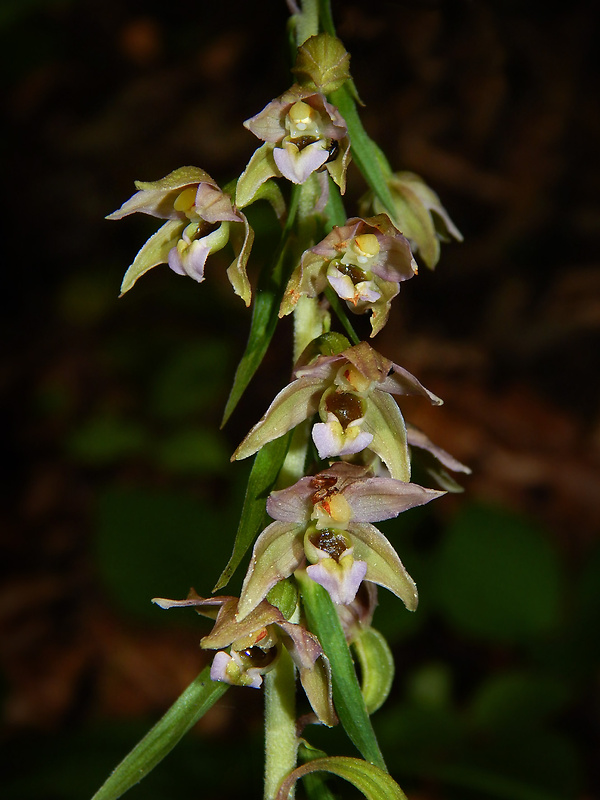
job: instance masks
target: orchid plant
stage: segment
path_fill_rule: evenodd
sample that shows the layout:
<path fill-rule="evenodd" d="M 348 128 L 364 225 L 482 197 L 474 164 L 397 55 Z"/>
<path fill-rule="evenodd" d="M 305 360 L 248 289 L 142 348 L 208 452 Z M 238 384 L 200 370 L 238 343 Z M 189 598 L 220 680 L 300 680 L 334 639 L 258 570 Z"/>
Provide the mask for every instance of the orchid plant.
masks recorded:
<path fill-rule="evenodd" d="M 417 609 L 417 589 L 391 542 L 373 525 L 461 488 L 448 473 L 470 471 L 404 420 L 395 397 L 411 394 L 437 406 L 442 402 L 415 377 L 357 336 L 346 313 L 370 315 L 371 339 L 383 329 L 401 284 L 417 275 L 419 263 L 433 269 L 443 241 L 462 238 L 434 192 L 417 175 L 393 171 L 383 153 L 366 134 L 357 111 L 358 98 L 349 71 L 350 57 L 336 36 L 327 0 L 288 1 L 294 38 L 294 84 L 243 125 L 261 141 L 239 178 L 222 188 L 204 169 L 183 166 L 158 181 L 136 183 L 137 191 L 109 220 L 140 212 L 166 221 L 137 253 L 120 287 L 124 294 L 151 268 L 165 263 L 176 273 L 203 283 L 208 256 L 231 244 L 234 257 L 226 273 L 236 295 L 254 309 L 248 345 L 238 368 L 224 418 L 229 419 L 262 360 L 282 316 L 294 315 L 294 347 L 291 378 L 233 453 L 232 461 L 255 456 L 232 555 L 212 592 L 223 589 L 251 549 L 251 557 L 239 596 L 199 596 L 193 588 L 186 599 L 153 599 L 163 609 L 190 607 L 215 621 L 212 631 L 201 639 L 200 647 L 215 652 L 209 665 L 94 795 L 97 800 L 117 798 L 152 769 L 231 685 L 265 690 L 265 800 L 282 800 L 293 795 L 298 778 L 313 775 L 305 787 L 311 797 L 330 797 L 321 776 L 328 771 L 351 782 L 368 798 L 402 798 L 406 796 L 388 773 L 369 716 L 384 703 L 393 681 L 394 661 L 384 637 L 372 626 L 378 585 L 394 593 L 411 613 Z M 248 271 L 254 235 L 243 208 L 263 199 L 273 206 L 274 259 L 260 274 L 254 296 Z M 305 729 L 311 724 L 342 725 L 361 757 L 330 756 L 310 745 Z M 359 209 L 365 217 L 347 217 L 342 199 L 352 159 L 368 185 Z M 411 458 L 424 459 L 436 489 L 411 483 Z M 299 717 L 296 711 L 297 676 L 312 711 Z M 353 658 L 359 662 L 361 679 L 357 678 Z"/>

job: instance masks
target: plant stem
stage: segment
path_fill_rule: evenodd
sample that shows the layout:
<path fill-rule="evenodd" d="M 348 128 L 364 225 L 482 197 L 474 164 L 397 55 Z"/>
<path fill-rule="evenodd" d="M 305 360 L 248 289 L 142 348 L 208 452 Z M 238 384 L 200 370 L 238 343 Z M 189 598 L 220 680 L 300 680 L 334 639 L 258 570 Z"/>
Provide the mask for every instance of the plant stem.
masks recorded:
<path fill-rule="evenodd" d="M 302 0 L 302 9 L 301 14 L 297 16 L 296 39 L 296 43 L 299 48 L 307 39 L 314 35 L 318 35 L 319 12 L 317 0 Z"/>
<path fill-rule="evenodd" d="M 273 670 L 265 675 L 265 775 L 264 800 L 274 800 L 279 786 L 287 774 L 296 767 L 298 741 L 296 733 L 295 696 L 295 668 L 292 660 L 286 649 L 282 648 L 278 661 Z"/>

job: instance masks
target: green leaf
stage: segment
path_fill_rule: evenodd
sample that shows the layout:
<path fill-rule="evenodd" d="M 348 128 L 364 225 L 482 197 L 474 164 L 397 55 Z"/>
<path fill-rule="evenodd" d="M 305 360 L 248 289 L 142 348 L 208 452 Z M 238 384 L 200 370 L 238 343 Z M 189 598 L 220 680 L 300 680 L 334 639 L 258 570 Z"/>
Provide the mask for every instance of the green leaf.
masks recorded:
<path fill-rule="evenodd" d="M 92 800 L 116 800 L 148 774 L 175 746 L 189 729 L 201 718 L 228 689 L 228 685 L 210 680 L 210 669 L 208 665 L 188 687 L 159 721 L 114 770 L 104 784 L 94 795 Z"/>
<path fill-rule="evenodd" d="M 235 374 L 234 381 L 225 409 L 221 426 L 225 425 L 259 366 L 267 350 L 277 325 L 279 308 L 287 280 L 297 254 L 295 244 L 290 234 L 299 199 L 299 186 L 294 186 L 287 219 L 282 236 L 282 242 L 275 257 L 274 264 L 268 263 L 261 273 L 254 303 L 250 334 L 246 348 Z"/>
<path fill-rule="evenodd" d="M 332 673 L 334 703 L 340 720 L 350 739 L 365 758 L 385 771 L 385 763 L 372 727 L 358 681 L 348 646 L 334 605 L 325 589 L 299 571 L 296 575 L 299 582 L 301 593 L 310 630 L 316 634 L 331 665 Z"/>
<path fill-rule="evenodd" d="M 367 183 L 393 220 L 395 212 L 395 204 L 386 180 L 391 174 L 391 170 L 384 155 L 378 146 L 373 142 L 364 129 L 356 108 L 355 98 L 358 94 L 351 79 L 340 88 L 328 94 L 328 98 L 332 104 L 336 106 L 342 115 L 347 125 L 351 146 L 352 157 Z M 332 36 L 336 36 L 329 0 L 319 0 L 319 13 L 320 23 L 323 29 Z"/>
<path fill-rule="evenodd" d="M 338 776 L 353 784 L 368 800 L 406 800 L 405 794 L 391 776 L 378 767 L 367 762 L 354 758 L 336 756 L 316 759 L 310 761 L 294 770 L 283 782 L 275 800 L 287 800 L 294 784 L 300 778 L 315 772 L 328 772 Z"/>
<path fill-rule="evenodd" d="M 257 454 L 249 478 L 242 512 L 231 557 L 213 590 L 215 592 L 223 588 L 227 584 L 254 540 L 264 526 L 266 518 L 266 499 L 276 480 L 285 458 L 289 445 L 291 432 L 268 443 Z"/>
<path fill-rule="evenodd" d="M 352 157 L 366 182 L 382 204 L 389 216 L 393 219 L 395 215 L 395 205 L 386 180 L 386 175 L 382 166 L 381 152 L 367 134 L 363 126 L 357 111 L 355 102 L 346 83 L 342 88 L 330 93 L 328 97 L 332 104 L 336 106 L 342 115 L 347 125 L 351 146 Z"/>
<path fill-rule="evenodd" d="M 390 692 L 394 676 L 394 659 L 386 640 L 380 632 L 373 628 L 369 627 L 361 631 L 351 645 L 355 651 L 360 665 L 362 678 L 362 692 L 369 715 L 373 713 L 383 705 Z"/>

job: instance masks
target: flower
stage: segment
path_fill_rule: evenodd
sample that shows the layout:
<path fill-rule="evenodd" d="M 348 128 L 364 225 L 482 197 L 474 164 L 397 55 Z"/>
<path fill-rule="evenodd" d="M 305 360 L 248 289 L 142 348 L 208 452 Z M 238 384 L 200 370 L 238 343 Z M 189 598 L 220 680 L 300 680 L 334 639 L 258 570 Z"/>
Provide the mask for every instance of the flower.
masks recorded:
<path fill-rule="evenodd" d="M 278 394 L 264 416 L 251 430 L 233 454 L 232 460 L 245 458 L 255 453 L 268 442 L 281 436 L 303 421 L 318 412 L 321 421 L 313 426 L 312 437 L 321 458 L 354 455 L 367 447 L 379 456 L 385 464 L 392 478 L 404 481 L 410 480 L 410 473 L 405 424 L 399 408 L 391 395 L 422 395 L 435 404 L 442 404 L 441 400 L 428 390 L 410 373 L 382 356 L 364 341 L 357 345 L 346 349 L 337 355 L 320 355 L 309 365 L 297 365 L 294 380 Z"/>
<path fill-rule="evenodd" d="M 349 218 L 345 226 L 336 227 L 317 245 L 304 253 L 300 264 L 290 278 L 279 312 L 280 317 L 291 313 L 301 296 L 316 297 L 329 285 L 354 313 L 361 314 L 371 310 L 372 336 L 376 335 L 386 323 L 392 299 L 399 293 L 399 283 L 411 278 L 417 271 L 417 265 L 412 256 L 408 240 L 398 231 L 384 213 L 367 219 Z"/>
<path fill-rule="evenodd" d="M 300 679 L 314 711 L 321 722 L 329 726 L 336 724 L 337 718 L 333 707 L 329 663 L 317 638 L 301 625 L 288 621 L 280 610 L 263 599 L 241 620 L 235 617 L 238 606 L 237 598 L 228 596 L 208 598 L 199 597 L 192 588 L 188 599 L 178 601 L 155 597 L 152 602 L 165 609 L 176 607 L 194 607 L 200 613 L 216 619 L 212 632 L 201 640 L 201 648 L 217 650 L 211 666 L 211 680 L 258 689 L 262 684 L 262 676 L 275 666 L 282 645 L 286 648 L 299 671 Z"/>
<path fill-rule="evenodd" d="M 268 104 L 261 112 L 244 122 L 244 126 L 265 143 L 256 151 L 239 179 L 236 191 L 237 204 L 244 207 L 263 182 L 272 177 L 284 177 L 296 184 L 302 184 L 314 173 L 326 170 L 344 193 L 346 172 L 350 157 L 350 144 L 347 133 L 347 126 L 337 109 L 328 102 L 323 94 L 294 84 L 288 91 Z M 324 182 L 320 208 L 326 201 L 326 182 Z"/>
<path fill-rule="evenodd" d="M 182 167 L 155 182 L 136 182 L 137 192 L 116 211 L 109 215 L 106 219 L 119 219 L 138 211 L 167 221 L 144 245 L 125 274 L 121 288 L 121 295 L 129 290 L 142 275 L 158 264 L 167 263 L 176 274 L 189 276 L 198 282 L 204 281 L 204 267 L 208 255 L 222 249 L 232 236 L 236 257 L 226 272 L 235 292 L 249 305 L 252 291 L 245 271 L 254 236 L 245 215 L 234 207 L 230 198 L 207 173 L 197 167 Z M 230 227 L 233 223 L 234 228 L 243 227 L 243 237 Z"/>
<path fill-rule="evenodd" d="M 316 475 L 302 478 L 291 487 L 270 493 L 267 503 L 267 513 L 275 520 L 257 538 L 242 589 L 236 618 L 241 621 L 257 607 L 273 586 L 310 562 L 306 569 L 308 576 L 328 591 L 335 604 L 345 605 L 351 604 L 362 581 L 367 580 L 385 587 L 401 598 L 409 610 L 415 610 L 417 603 L 416 588 L 394 549 L 384 535 L 370 523 L 391 518 L 406 510 L 426 503 L 444 493 L 394 479 L 372 477 L 367 468 L 342 462 L 338 462 Z"/>
<path fill-rule="evenodd" d="M 392 174 L 391 169 L 385 178 L 394 204 L 395 213 L 391 219 L 408 239 L 414 251 L 428 268 L 433 269 L 440 258 L 440 241 L 448 243 L 452 239 L 463 241 L 462 235 L 451 219 L 436 193 L 416 174 L 404 171 Z M 378 214 L 387 210 L 376 195 L 369 191 L 361 200 L 361 213 L 373 212 Z"/>

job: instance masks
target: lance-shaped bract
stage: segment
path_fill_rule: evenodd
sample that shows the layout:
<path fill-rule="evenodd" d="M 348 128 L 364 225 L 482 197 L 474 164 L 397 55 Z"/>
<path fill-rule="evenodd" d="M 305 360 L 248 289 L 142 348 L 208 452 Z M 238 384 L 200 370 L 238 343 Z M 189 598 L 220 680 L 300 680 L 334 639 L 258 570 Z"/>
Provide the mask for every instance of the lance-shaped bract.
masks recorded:
<path fill-rule="evenodd" d="M 204 267 L 208 255 L 222 249 L 231 238 L 236 252 L 236 257 L 227 270 L 229 280 L 235 292 L 249 305 L 251 300 L 251 289 L 246 271 L 246 267 L 254 237 L 246 216 L 234 207 L 230 198 L 207 173 L 197 167 L 182 167 L 155 182 L 136 182 L 137 192 L 116 211 L 109 215 L 106 219 L 120 219 L 132 213 L 141 212 L 167 221 L 142 247 L 124 276 L 120 294 L 127 292 L 142 275 L 159 264 L 167 263 L 176 274 L 187 275 L 198 282 L 204 281 Z M 243 236 L 237 236 L 230 226 L 243 228 Z"/>
<path fill-rule="evenodd" d="M 350 218 L 345 226 L 336 227 L 318 244 L 303 254 L 300 265 L 296 268 L 289 281 L 281 306 L 279 316 L 291 314 L 301 296 L 315 297 L 324 291 L 328 283 L 340 298 L 346 301 L 348 308 L 354 313 L 361 314 L 371 311 L 372 336 L 376 335 L 386 323 L 393 298 L 398 294 L 401 282 L 413 277 L 417 271 L 417 265 L 412 256 L 408 240 L 398 231 L 385 213 L 368 219 Z"/>
<path fill-rule="evenodd" d="M 347 134 L 347 126 L 336 108 L 329 103 L 322 94 L 294 85 L 282 95 L 268 104 L 261 112 L 244 122 L 244 126 L 265 143 L 254 154 L 238 181 L 236 195 L 238 204 L 243 207 L 254 197 L 261 184 L 272 177 L 284 177 L 296 184 L 302 184 L 314 173 L 326 170 L 344 193 L 347 167 L 350 160 L 350 144 Z M 325 204 L 327 182 L 323 181 L 323 191 L 319 209 Z"/>
<path fill-rule="evenodd" d="M 441 400 L 428 390 L 410 373 L 379 354 L 364 341 L 333 356 L 318 356 L 310 365 L 296 367 L 294 380 L 279 393 L 263 417 L 251 430 L 233 454 L 232 460 L 245 458 L 255 453 L 268 442 L 281 436 L 306 419 L 318 412 L 322 421 L 313 426 L 312 436 L 321 458 L 352 455 L 367 447 L 381 457 L 392 477 L 406 482 L 410 477 L 410 468 L 407 448 L 405 423 L 398 407 L 391 395 L 422 395 L 435 404 L 442 404 Z"/>
<path fill-rule="evenodd" d="M 194 607 L 199 613 L 216 619 L 212 632 L 203 638 L 200 643 L 202 648 L 217 650 L 211 668 L 212 680 L 259 689 L 262 684 L 262 676 L 275 666 L 280 647 L 285 646 L 299 671 L 300 679 L 312 707 L 320 721 L 328 726 L 336 725 L 337 720 L 332 701 L 329 663 L 323 652 L 318 639 L 301 625 L 287 621 L 280 610 L 263 599 L 241 620 L 237 620 L 238 598 L 228 596 L 208 598 L 199 597 L 192 589 L 188 598 L 180 601 L 154 598 L 153 602 L 165 609 L 176 607 Z"/>
<path fill-rule="evenodd" d="M 444 493 L 394 479 L 371 477 L 367 468 L 338 461 L 326 471 L 301 479 L 291 487 L 272 493 L 267 502 L 267 512 L 275 520 L 257 538 L 239 602 L 237 619 L 242 620 L 259 604 L 275 584 L 289 576 L 308 561 L 307 575 L 327 589 L 336 604 L 346 605 L 352 602 L 363 579 L 383 586 L 401 598 L 409 610 L 415 610 L 417 603 L 416 587 L 387 538 L 370 523 L 389 519 L 410 508 L 424 504 Z"/>

